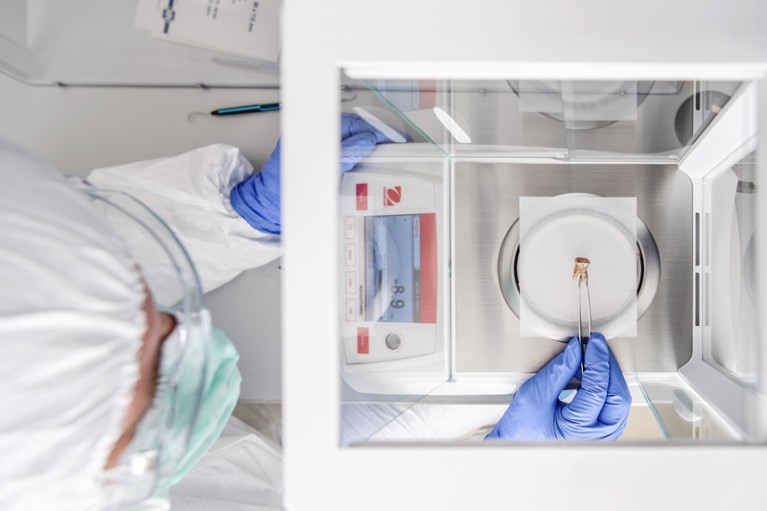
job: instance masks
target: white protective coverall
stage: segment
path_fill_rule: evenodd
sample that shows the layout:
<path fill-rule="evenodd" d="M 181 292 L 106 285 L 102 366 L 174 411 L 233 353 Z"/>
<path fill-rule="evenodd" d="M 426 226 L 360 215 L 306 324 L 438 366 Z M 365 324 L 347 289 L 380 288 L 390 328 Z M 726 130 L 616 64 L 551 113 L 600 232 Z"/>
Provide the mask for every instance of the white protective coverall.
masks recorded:
<path fill-rule="evenodd" d="M 259 232 L 238 216 L 230 206 L 229 195 L 232 187 L 253 173 L 253 169 L 234 146 L 216 144 L 193 150 L 177 156 L 93 170 L 87 177 L 87 181 L 100 188 L 126 192 L 153 210 L 175 233 L 188 252 L 197 269 L 204 291 L 208 292 L 228 282 L 245 270 L 269 263 L 281 255 L 280 237 Z M 278 437 L 260 433 L 235 417 L 231 417 L 219 439 L 180 482 L 171 488 L 172 510 L 195 511 L 252 511 L 282 509 L 282 455 Z M 174 304 L 180 297 L 180 292 L 169 279 L 167 285 L 154 292 L 160 304 Z M 154 267 L 143 272 L 152 272 L 155 283 L 168 268 Z M 261 422 L 268 427 L 279 419 L 267 415 Z M 142 246 L 141 239 L 130 239 L 131 246 Z M 122 234 L 135 237 L 144 235 L 137 231 Z M 148 249 L 156 245 L 146 242 Z"/>

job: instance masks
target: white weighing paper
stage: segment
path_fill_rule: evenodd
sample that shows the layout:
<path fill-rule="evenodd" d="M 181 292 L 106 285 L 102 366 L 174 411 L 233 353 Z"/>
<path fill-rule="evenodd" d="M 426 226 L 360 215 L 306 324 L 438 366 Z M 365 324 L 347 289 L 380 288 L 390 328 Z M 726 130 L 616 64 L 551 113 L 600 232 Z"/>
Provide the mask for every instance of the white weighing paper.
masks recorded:
<path fill-rule="evenodd" d="M 279 58 L 279 18 L 282 0 L 138 0 L 134 23 L 137 27 L 149 30 L 152 36 L 159 39 L 196 46 L 265 61 L 277 62 Z"/>
<path fill-rule="evenodd" d="M 637 333 L 637 295 L 638 285 L 636 228 L 637 224 L 636 198 L 601 197 L 585 194 L 569 194 L 553 197 L 520 197 L 520 251 L 517 268 L 520 281 L 520 332 L 522 336 L 542 336 L 563 341 L 578 335 L 578 297 L 581 292 L 583 311 L 583 335 L 588 335 L 587 296 L 585 286 L 580 290 L 572 275 L 576 257 L 587 257 L 591 262 L 588 270 L 593 332 L 601 332 L 606 338 L 619 337 L 635 337 Z"/>
<path fill-rule="evenodd" d="M 519 82 L 520 111 L 559 114 L 567 121 L 624 121 L 637 119 L 637 100 L 638 86 L 636 81 L 574 81 L 558 82 L 531 80 Z"/>

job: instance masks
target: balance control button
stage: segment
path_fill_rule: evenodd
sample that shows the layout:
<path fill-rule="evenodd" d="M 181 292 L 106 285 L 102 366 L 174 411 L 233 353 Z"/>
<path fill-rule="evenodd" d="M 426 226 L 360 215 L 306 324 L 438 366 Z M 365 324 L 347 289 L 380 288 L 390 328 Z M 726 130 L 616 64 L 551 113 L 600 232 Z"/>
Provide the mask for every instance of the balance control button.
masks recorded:
<path fill-rule="evenodd" d="M 357 290 L 356 277 L 356 272 L 345 272 L 345 280 L 344 278 L 345 286 L 345 290 L 346 294 L 355 294 Z"/>
<path fill-rule="evenodd" d="M 355 266 L 356 262 L 356 246 L 353 244 L 345 244 L 345 266 Z"/>
<path fill-rule="evenodd" d="M 344 237 L 347 239 L 356 239 L 356 226 L 355 217 L 348 216 L 345 217 L 344 230 Z"/>
<path fill-rule="evenodd" d="M 356 311 L 357 307 L 357 301 L 354 299 L 346 299 L 345 312 L 346 321 L 352 322 L 357 319 Z"/>
<path fill-rule="evenodd" d="M 401 346 L 401 338 L 398 334 L 394 333 L 388 333 L 385 338 L 385 344 L 388 349 L 394 351 L 398 350 Z"/>

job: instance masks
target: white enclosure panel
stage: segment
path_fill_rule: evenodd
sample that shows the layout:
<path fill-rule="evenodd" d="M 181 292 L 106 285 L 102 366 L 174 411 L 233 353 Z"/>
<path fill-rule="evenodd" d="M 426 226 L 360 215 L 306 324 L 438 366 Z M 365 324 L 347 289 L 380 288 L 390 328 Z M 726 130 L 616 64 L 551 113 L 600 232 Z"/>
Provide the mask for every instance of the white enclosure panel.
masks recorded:
<path fill-rule="evenodd" d="M 298 0 L 286 3 L 283 28 L 284 158 L 285 271 L 283 305 L 286 470 L 286 505 L 288 510 L 391 509 L 505 509 L 512 507 L 551 509 L 644 509 L 717 508 L 762 509 L 767 450 L 761 447 L 719 448 L 580 446 L 472 447 L 419 447 L 339 448 L 339 382 L 336 290 L 338 85 L 341 66 L 354 68 L 360 76 L 408 78 L 423 77 L 627 78 L 749 78 L 763 74 L 767 60 L 766 14 L 760 1 L 742 2 L 737 10 L 723 0 L 707 3 L 705 10 L 693 0 L 670 3 L 657 0 L 628 5 L 593 0 L 580 2 L 419 1 L 393 0 L 384 5 L 344 0 L 317 2 Z"/>

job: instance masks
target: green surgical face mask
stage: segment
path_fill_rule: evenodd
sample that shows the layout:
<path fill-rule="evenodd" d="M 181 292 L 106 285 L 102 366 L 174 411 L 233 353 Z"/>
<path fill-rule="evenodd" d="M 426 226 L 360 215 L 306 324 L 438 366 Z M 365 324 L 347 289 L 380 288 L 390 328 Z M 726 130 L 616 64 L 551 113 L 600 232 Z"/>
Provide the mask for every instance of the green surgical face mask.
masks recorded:
<path fill-rule="evenodd" d="M 156 472 L 159 476 L 150 497 L 127 508 L 131 511 L 162 511 L 170 509 L 169 489 L 186 475 L 220 436 L 237 402 L 240 390 L 241 376 L 237 366 L 239 355 L 229 338 L 219 329 L 212 326 L 206 348 L 205 367 L 200 370 L 182 370 L 176 386 L 178 390 L 169 409 L 180 412 L 179 417 L 189 417 L 196 414 L 192 424 L 183 424 L 173 420 L 166 421 L 166 427 L 161 434 L 162 442 Z M 179 332 L 175 331 L 164 341 L 170 346 L 177 346 Z M 158 424 L 149 422 L 147 435 L 152 435 Z M 174 358 L 172 354 L 166 353 L 164 348 L 162 364 Z M 181 455 L 178 450 L 185 446 L 185 451 Z M 205 374 L 201 383 L 200 374 Z M 155 396 L 159 400 L 163 396 Z"/>
<path fill-rule="evenodd" d="M 79 178 L 70 178 L 71 185 L 84 193 L 117 234 L 129 229 L 143 234 L 150 247 L 126 245 L 128 252 L 140 269 L 164 268 L 168 271 L 145 273 L 146 284 L 153 295 L 158 296 L 157 291 L 171 284 L 180 291 L 181 299 L 165 312 L 176 316 L 176 328 L 164 341 L 158 369 L 158 381 L 153 404 L 141 420 L 131 443 L 121 456 L 116 467 L 103 472 L 99 481 L 105 493 L 109 510 L 169 509 L 168 489 L 185 475 L 218 438 L 231 414 L 238 398 L 241 379 L 237 366 L 239 356 L 232 343 L 222 331 L 212 327 L 199 277 L 189 256 L 171 229 L 155 214 L 140 202 L 125 193 L 95 188 Z"/>
<path fill-rule="evenodd" d="M 219 437 L 235 406 L 239 395 L 242 378 L 237 366 L 239 355 L 231 341 L 222 330 L 212 326 L 208 355 L 206 376 L 203 385 L 200 407 L 195 425 L 191 432 L 186 453 L 172 475 L 159 482 L 160 490 L 168 491 L 169 487 L 181 480 Z"/>

